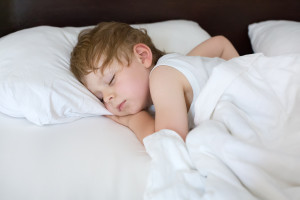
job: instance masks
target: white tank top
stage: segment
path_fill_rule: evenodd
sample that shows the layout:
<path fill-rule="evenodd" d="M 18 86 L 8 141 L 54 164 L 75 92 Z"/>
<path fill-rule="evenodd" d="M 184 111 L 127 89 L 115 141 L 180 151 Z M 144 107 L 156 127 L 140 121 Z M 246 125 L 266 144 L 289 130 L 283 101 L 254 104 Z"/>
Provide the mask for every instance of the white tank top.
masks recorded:
<path fill-rule="evenodd" d="M 193 99 L 188 113 L 189 129 L 194 128 L 194 121 L 195 111 L 194 104 L 196 99 L 200 93 L 200 92 L 206 83 L 214 67 L 225 61 L 219 57 L 214 58 L 210 58 L 197 56 L 186 56 L 175 53 L 171 53 L 173 54 L 168 54 L 160 58 L 157 63 L 152 70 L 152 71 L 156 68 L 163 65 L 167 66 L 172 67 L 179 71 L 186 77 L 190 84 L 192 88 L 193 94 Z"/>

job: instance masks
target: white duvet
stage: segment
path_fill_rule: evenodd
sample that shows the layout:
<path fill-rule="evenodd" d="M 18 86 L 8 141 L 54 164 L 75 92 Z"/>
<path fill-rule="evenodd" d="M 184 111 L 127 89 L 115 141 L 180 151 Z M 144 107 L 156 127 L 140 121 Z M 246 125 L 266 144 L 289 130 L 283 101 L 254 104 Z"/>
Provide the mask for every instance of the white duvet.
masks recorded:
<path fill-rule="evenodd" d="M 144 138 L 145 148 L 152 159 L 146 190 L 143 199 L 150 200 L 218 199 L 227 200 L 268 199 L 273 200 L 290 199 L 295 200 L 300 198 L 300 55 L 293 55 L 273 57 L 266 57 L 261 54 L 253 54 L 233 59 L 216 67 L 206 85 L 198 97 L 195 105 L 196 111 L 195 121 L 196 127 L 187 135 L 186 144 L 176 132 L 169 130 L 162 130 Z"/>

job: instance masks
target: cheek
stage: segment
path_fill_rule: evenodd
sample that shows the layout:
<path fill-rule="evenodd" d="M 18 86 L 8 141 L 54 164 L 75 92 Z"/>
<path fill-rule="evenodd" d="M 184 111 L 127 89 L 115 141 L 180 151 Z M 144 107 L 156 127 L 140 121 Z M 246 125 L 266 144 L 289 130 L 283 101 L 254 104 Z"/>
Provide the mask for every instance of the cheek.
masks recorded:
<path fill-rule="evenodd" d="M 116 83 L 115 92 L 117 93 L 119 97 L 133 100 L 136 104 L 144 104 L 144 100 L 148 99 L 149 93 L 149 75 L 148 71 L 135 71 L 138 69 L 133 69 L 135 70 L 130 72 L 131 68 L 126 68 L 127 71 L 122 74 L 122 76 L 119 76 Z"/>
<path fill-rule="evenodd" d="M 136 81 L 132 81 L 128 87 L 129 89 L 130 86 L 130 89 L 128 91 L 128 93 L 130 93 L 136 97 L 139 98 L 145 98 L 145 95 L 149 94 L 148 93 L 149 87 L 149 83 L 147 79 L 137 79 Z"/>
<path fill-rule="evenodd" d="M 133 87 L 135 86 L 129 82 L 131 81 L 123 81 L 116 85 L 115 90 L 115 92 L 119 95 L 117 96 L 125 97 L 123 98 L 127 97 L 128 99 L 128 95 L 130 96 L 134 89 Z"/>
<path fill-rule="evenodd" d="M 111 113 L 114 115 L 118 115 L 117 114 L 110 104 L 104 104 L 105 108 Z"/>

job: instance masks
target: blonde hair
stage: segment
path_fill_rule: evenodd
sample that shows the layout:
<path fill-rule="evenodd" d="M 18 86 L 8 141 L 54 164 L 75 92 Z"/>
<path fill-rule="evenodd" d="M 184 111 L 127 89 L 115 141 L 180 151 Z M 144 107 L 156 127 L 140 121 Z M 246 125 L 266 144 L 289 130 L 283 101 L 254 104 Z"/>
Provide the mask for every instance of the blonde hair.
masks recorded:
<path fill-rule="evenodd" d="M 112 61 L 117 60 L 120 64 L 124 58 L 128 63 L 129 66 L 133 52 L 133 48 L 135 44 L 142 43 L 146 45 L 151 49 L 153 58 L 152 65 L 154 65 L 157 61 L 164 53 L 156 48 L 152 42 L 145 29 L 137 29 L 133 28 L 129 25 L 124 23 L 114 22 L 103 22 L 92 28 L 81 31 L 78 37 L 78 42 L 76 46 L 75 46 L 71 55 L 70 63 L 72 72 L 78 80 L 82 82 L 82 78 L 89 73 L 94 72 L 100 68 L 102 74 L 105 69 Z M 99 64 L 100 58 L 104 60 L 100 67 Z"/>

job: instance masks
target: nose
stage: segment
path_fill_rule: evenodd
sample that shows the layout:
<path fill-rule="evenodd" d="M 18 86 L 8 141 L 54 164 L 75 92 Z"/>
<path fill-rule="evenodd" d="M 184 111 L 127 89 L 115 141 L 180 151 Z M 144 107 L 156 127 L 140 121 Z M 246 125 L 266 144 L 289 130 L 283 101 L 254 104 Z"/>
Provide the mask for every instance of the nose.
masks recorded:
<path fill-rule="evenodd" d="M 103 93 L 103 101 L 106 103 L 108 103 L 114 99 L 114 94 L 111 92 L 107 92 Z"/>

